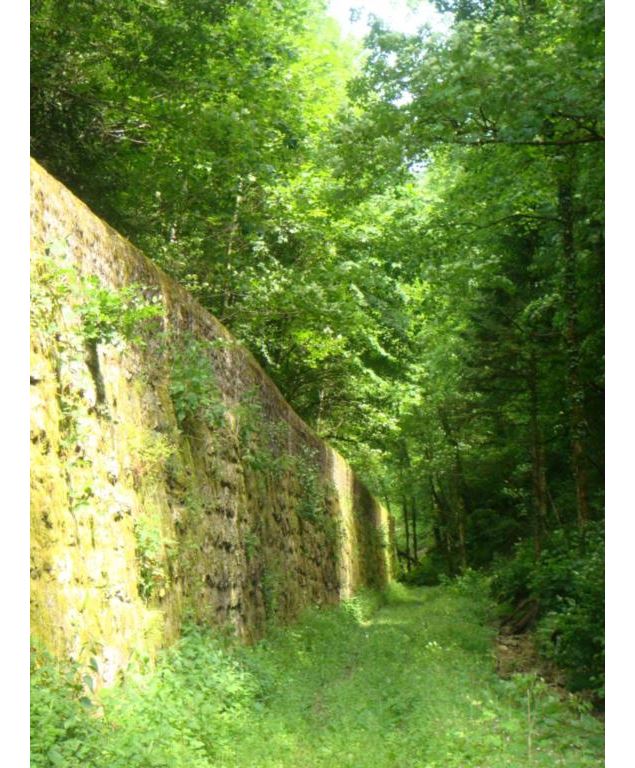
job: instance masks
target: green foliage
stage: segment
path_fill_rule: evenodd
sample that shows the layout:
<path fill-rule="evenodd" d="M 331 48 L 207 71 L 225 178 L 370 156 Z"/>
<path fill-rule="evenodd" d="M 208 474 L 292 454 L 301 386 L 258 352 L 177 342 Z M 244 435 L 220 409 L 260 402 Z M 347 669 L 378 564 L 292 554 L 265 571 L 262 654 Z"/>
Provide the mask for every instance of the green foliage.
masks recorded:
<path fill-rule="evenodd" d="M 146 477 L 152 480 L 158 480 L 163 476 L 176 450 L 174 442 L 168 436 L 154 431 L 142 430 L 134 428 L 127 441 L 130 447 L 130 456 L 133 473 L 137 482 Z"/>
<path fill-rule="evenodd" d="M 322 532 L 334 556 L 337 557 L 339 551 L 338 546 L 341 535 L 340 519 L 333 514 L 332 507 L 336 492 L 331 482 L 325 479 L 319 463 L 319 457 L 316 450 L 304 445 L 298 456 L 292 457 L 291 462 L 291 469 L 298 485 L 299 495 L 296 511 L 300 519 L 308 522 L 318 530 Z"/>
<path fill-rule="evenodd" d="M 530 580 L 535 567 L 535 550 L 532 541 L 525 540 L 515 544 L 513 557 L 497 559 L 494 565 L 494 574 L 492 582 L 492 592 L 496 599 L 511 607 L 519 603 L 530 595 Z"/>
<path fill-rule="evenodd" d="M 123 683 L 100 693 L 99 718 L 80 704 L 79 670 L 66 677 L 50 660 L 33 673 L 31 760 L 34 766 L 64 765 L 73 768 L 129 768 L 139 766 L 182 768 L 303 766 L 357 768 L 422 764 L 429 768 L 509 768 L 540 767 L 594 768 L 602 762 L 602 726 L 574 700 L 562 701 L 535 676 L 519 676 L 502 682 L 493 671 L 490 655 L 492 632 L 485 623 L 490 609 L 484 580 L 472 574 L 448 586 L 416 590 L 394 585 L 384 594 L 365 592 L 337 608 L 308 610 L 294 626 L 272 628 L 266 639 L 249 648 L 221 640 L 202 628 L 187 627 L 180 642 L 160 656 L 156 668 L 142 673 L 129 669 Z"/>
<path fill-rule="evenodd" d="M 258 683 L 223 650 L 221 643 L 204 630 L 191 627 L 186 629 L 180 644 L 164 653 L 154 674 L 130 678 L 121 692 L 115 691 L 104 697 L 106 723 L 115 730 L 103 749 L 103 764 L 120 767 L 139 764 L 181 766 L 192 765 L 202 768 L 213 764 L 232 738 L 232 733 L 258 695 Z"/>
<path fill-rule="evenodd" d="M 542 600 L 544 615 L 537 626 L 543 652 L 566 671 L 569 685 L 572 690 L 591 689 L 599 698 L 604 699 L 604 651 L 605 647 L 604 624 L 605 587 L 604 574 L 604 541 L 603 532 L 598 526 L 572 542 L 556 541 L 541 561 L 530 582 L 533 592 Z"/>
<path fill-rule="evenodd" d="M 97 739 L 91 715 L 95 710 L 92 700 L 87 694 L 81 670 L 77 664 L 61 664 L 45 651 L 36 646 L 31 653 L 30 685 L 31 729 L 31 767 L 36 768 L 54 768 L 65 766 L 76 768 L 92 764 L 97 754 Z"/>
<path fill-rule="evenodd" d="M 255 472 L 271 476 L 275 479 L 279 479 L 284 472 L 290 468 L 292 462 L 286 451 L 286 439 L 287 427 L 284 423 L 276 424 L 264 417 L 262 405 L 257 393 L 253 391 L 249 391 L 241 395 L 240 403 L 233 411 L 237 421 L 238 437 L 242 461 Z"/>
<path fill-rule="evenodd" d="M 465 560 L 480 566 L 532 529 L 534 509 L 531 451 L 542 448 L 554 508 L 566 524 L 575 518 L 575 481 L 568 460 L 572 438 L 581 431 L 593 518 L 600 515 L 602 416 L 602 295 L 597 278 L 602 269 L 603 6 L 590 0 L 528 4 L 439 0 L 437 6 L 457 12 L 449 34 L 399 35 L 375 23 L 362 58 L 313 0 L 281 4 L 275 0 L 216 3 L 212 10 L 197 0 L 158 4 L 106 2 L 89 12 L 84 2 L 35 2 L 32 13 L 32 145 L 35 156 L 185 285 L 252 349 L 298 412 L 360 468 L 372 490 L 399 505 L 404 490 L 414 498 L 427 535 L 439 533 L 452 572 Z M 566 263 L 561 205 L 564 187 L 571 187 L 575 264 Z M 110 301 L 98 302 L 90 333 L 109 333 Z M 177 393 L 180 420 L 194 409 L 183 389 Z M 446 508 L 443 512 L 431 497 L 430 480 Z M 533 406 L 529 382 L 537 384 Z M 256 465 L 262 457 L 247 451 Z"/>
<path fill-rule="evenodd" d="M 283 578 L 278 563 L 274 562 L 267 562 L 261 580 L 261 585 L 266 617 L 269 623 L 275 621 L 279 605 L 280 593 L 283 582 Z"/>
<path fill-rule="evenodd" d="M 340 550 L 340 545 L 342 538 L 342 528 L 340 519 L 332 514 L 325 513 L 321 523 L 321 527 L 333 558 L 335 562 L 339 562 Z"/>
<path fill-rule="evenodd" d="M 96 277 L 90 277 L 83 280 L 81 302 L 79 309 L 85 339 L 89 342 L 102 343 L 111 343 L 118 338 L 139 343 L 143 340 L 142 331 L 146 329 L 149 321 L 162 316 L 163 310 L 159 297 L 155 295 L 150 299 L 145 298 L 143 288 L 134 284 L 125 287 L 117 291 L 104 288 Z"/>
<path fill-rule="evenodd" d="M 90 765 L 96 768 L 128 768 L 141 765 L 207 768 L 215 763 L 215 759 L 231 741 L 235 725 L 257 698 L 259 690 L 258 682 L 224 651 L 221 643 L 203 630 L 187 627 L 179 644 L 163 654 L 154 672 L 140 674 L 130 671 L 123 685 L 102 693 L 103 715 L 96 720 L 77 698 L 81 690 L 75 667 L 60 672 L 50 658 L 32 674 L 31 764 L 38 767 L 62 765 L 76 767 Z"/>
<path fill-rule="evenodd" d="M 500 562 L 493 578 L 494 595 L 514 606 L 521 598 L 530 597 L 538 602 L 540 609 L 537 631 L 539 646 L 543 654 L 554 661 L 565 670 L 571 690 L 591 689 L 601 699 L 604 694 L 604 538 L 601 525 L 592 525 L 582 532 L 559 530 L 554 533 L 537 560 L 529 543 L 520 543 L 512 560 Z"/>
<path fill-rule="evenodd" d="M 449 33 L 397 34 L 376 21 L 360 58 L 314 0 L 203 3 L 198 0 L 151 3 L 46 0 L 32 8 L 32 144 L 34 156 L 187 287 L 253 351 L 298 413 L 348 457 L 367 483 L 400 517 L 397 538 L 412 560 L 428 553 L 410 578 L 428 583 L 471 567 L 486 567 L 522 539 L 516 558 L 496 576 L 500 598 L 513 603 L 535 594 L 541 598 L 543 635 L 559 639 L 549 652 L 596 687 L 600 599 L 598 562 L 558 552 L 559 541 L 603 516 L 603 4 L 592 0 L 554 0 L 548 3 L 436 0 L 437 7 L 455 14 Z M 300 484 L 299 518 L 329 531 L 328 500 L 310 457 L 298 467 L 280 452 L 257 400 L 247 398 L 236 410 L 242 458 L 259 479 L 295 472 Z M 172 351 L 171 396 L 182 429 L 201 418 L 217 429 L 226 423 L 208 346 L 183 337 Z M 105 293 L 90 284 L 83 319 L 91 342 L 129 335 L 146 310 L 130 296 Z M 36 286 L 32 312 L 51 331 L 69 295 L 63 266 Z M 569 563 L 576 566 L 575 587 L 563 583 Z M 544 546 L 539 566 L 533 560 L 534 548 Z"/>
<path fill-rule="evenodd" d="M 56 242 L 48 245 L 44 254 L 33 254 L 31 258 L 30 293 L 30 313 L 32 325 L 48 333 L 55 333 L 58 329 L 59 317 L 62 310 L 79 287 L 79 278 L 75 269 L 68 262 L 67 247 L 65 242 Z"/>
<path fill-rule="evenodd" d="M 260 444 L 266 429 L 261 402 L 254 390 L 242 394 L 239 406 L 235 410 L 238 427 L 238 437 L 242 455 L 245 461 L 257 468 L 262 464 L 266 464 L 266 457 L 260 455 L 263 451 Z"/>
<path fill-rule="evenodd" d="M 169 580 L 167 566 L 168 549 L 173 543 L 164 537 L 160 523 L 146 515 L 134 519 L 134 531 L 136 546 L 136 557 L 139 570 L 138 590 L 140 595 L 146 602 L 155 597 L 161 598 L 165 595 Z"/>
<path fill-rule="evenodd" d="M 442 554 L 434 551 L 423 556 L 418 564 L 413 566 L 411 570 L 404 573 L 401 578 L 404 583 L 412 585 L 425 586 L 434 586 L 439 584 L 442 575 L 447 575 L 447 562 L 445 558 Z"/>
<path fill-rule="evenodd" d="M 294 463 L 294 468 L 300 494 L 297 509 L 297 513 L 301 519 L 316 524 L 323 520 L 327 512 L 325 501 L 325 488 L 323 484 L 321 472 L 316 451 L 304 445 Z"/>
<path fill-rule="evenodd" d="M 603 518 L 603 352 L 603 186 L 603 6 L 586 0 L 532 4 L 473 2 L 438 2 L 457 13 L 450 34 L 396 34 L 377 21 L 367 42 L 370 50 L 363 72 L 351 85 L 359 112 L 341 127 L 342 174 L 366 204 L 372 200 L 385 216 L 399 191 L 402 215 L 382 231 L 391 241 L 383 262 L 392 261 L 407 299 L 409 349 L 400 356 L 403 371 L 385 428 L 370 442 L 391 468 L 373 487 L 401 508 L 406 519 L 398 531 L 402 550 L 408 523 L 410 556 L 414 547 L 413 525 L 418 524 L 418 548 L 443 556 L 447 573 L 488 565 L 497 553 L 508 552 L 519 537 L 527 542 L 506 572 L 505 599 L 514 604 L 534 593 L 542 595 L 544 612 L 564 610 L 565 594 L 556 562 L 534 574 L 533 548 L 556 546 L 560 535 L 576 537 L 575 529 Z M 570 607 L 573 624 L 589 621 L 580 637 L 588 660 L 598 653 L 597 635 L 603 604 L 599 591 L 586 584 Z M 426 560 L 414 579 L 435 579 L 438 568 Z M 552 593 L 563 596 L 557 608 L 546 607 Z M 590 679 L 588 663 L 578 660 L 582 677 Z M 419 216 L 408 215 L 407 199 Z"/>
<path fill-rule="evenodd" d="M 343 601 L 341 605 L 341 609 L 347 616 L 351 616 L 358 624 L 362 625 L 370 622 L 379 609 L 385 606 L 389 601 L 391 596 L 398 600 L 400 595 L 399 586 L 391 583 L 387 587 L 382 593 L 376 590 L 366 589 L 361 590 L 351 597 Z"/>
<path fill-rule="evenodd" d="M 212 351 L 215 347 L 214 343 L 200 340 L 190 335 L 179 335 L 169 340 L 168 349 L 170 372 L 170 382 L 169 389 L 178 424 L 183 427 L 199 418 L 207 422 L 209 426 L 218 428 L 223 426 L 225 421 L 225 409 L 217 382 L 211 355 Z"/>
<path fill-rule="evenodd" d="M 246 558 L 248 563 L 252 561 L 256 557 L 260 550 L 261 545 L 260 538 L 257 532 L 253 531 L 249 531 L 244 537 Z"/>
<path fill-rule="evenodd" d="M 96 277 L 83 277 L 70 260 L 67 242 L 56 242 L 48 245 L 44 256 L 37 255 L 32 259 L 31 280 L 31 316 L 33 324 L 49 333 L 59 332 L 63 307 L 70 307 L 78 313 L 81 321 L 83 339 L 89 343 L 111 343 L 115 341 L 128 341 L 141 344 L 152 320 L 162 316 L 163 310 L 159 295 L 147 297 L 148 289 L 133 283 L 119 290 L 104 288 Z"/>

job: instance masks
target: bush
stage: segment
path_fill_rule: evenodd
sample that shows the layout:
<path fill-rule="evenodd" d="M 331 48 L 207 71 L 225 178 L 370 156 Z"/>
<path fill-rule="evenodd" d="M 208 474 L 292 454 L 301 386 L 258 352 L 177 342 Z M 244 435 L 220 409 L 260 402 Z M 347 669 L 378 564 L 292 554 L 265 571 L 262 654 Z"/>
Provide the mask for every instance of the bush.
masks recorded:
<path fill-rule="evenodd" d="M 513 556 L 505 559 L 501 558 L 495 560 L 493 569 L 494 573 L 491 585 L 492 595 L 499 603 L 506 604 L 511 607 L 516 605 L 529 596 L 531 590 L 529 585 L 532 573 L 535 568 L 535 556 L 533 544 L 529 539 L 516 544 Z"/>
<path fill-rule="evenodd" d="M 31 264 L 31 319 L 34 326 L 54 335 L 59 331 L 62 312 L 65 306 L 70 305 L 75 308 L 81 321 L 81 332 L 86 342 L 93 345 L 125 341 L 142 344 L 152 322 L 164 315 L 160 296 L 144 286 L 132 284 L 117 290 L 103 286 L 96 276 L 82 276 L 73 262 L 66 242 L 54 242 L 47 245 L 45 254 L 34 254 Z"/>
<path fill-rule="evenodd" d="M 448 576 L 446 560 L 442 555 L 433 551 L 425 555 L 418 565 L 417 565 L 410 571 L 405 573 L 401 579 L 405 584 L 420 586 L 435 586 L 439 584 L 442 576 Z"/>
<path fill-rule="evenodd" d="M 588 524 L 584 531 L 572 530 L 560 530 L 553 532 L 538 558 L 534 555 L 532 543 L 527 541 L 519 543 L 511 560 L 498 563 L 492 583 L 492 593 L 497 600 L 515 605 L 525 598 L 533 598 L 538 604 L 537 636 L 542 654 L 553 660 L 565 671 L 569 687 L 573 690 L 591 689 L 602 699 L 604 694 L 604 529 L 599 523 Z"/>
<path fill-rule="evenodd" d="M 79 312 L 82 322 L 83 335 L 88 342 L 99 343 L 110 343 L 118 338 L 139 344 L 143 342 L 142 329 L 147 329 L 149 321 L 162 316 L 163 309 L 157 294 L 148 300 L 144 295 L 144 288 L 134 284 L 115 290 L 104 288 L 96 277 L 83 278 Z"/>
<path fill-rule="evenodd" d="M 41 651 L 33 655 L 31 671 L 31 767 L 36 768 L 62 767 L 71 768 L 209 768 L 231 743 L 234 729 L 261 695 L 261 686 L 252 674 L 244 669 L 209 631 L 187 626 L 179 643 L 162 654 L 154 671 L 136 675 L 129 671 L 123 684 L 101 692 L 101 718 L 93 717 L 97 709 L 84 692 L 88 679 L 76 665 L 59 663 Z"/>
<path fill-rule="evenodd" d="M 178 424 L 182 428 L 188 423 L 192 424 L 198 419 L 202 419 L 211 427 L 219 428 L 224 424 L 226 411 L 217 381 L 211 356 L 211 352 L 216 345 L 212 342 L 200 340 L 188 333 L 168 340 L 168 346 L 170 357 L 170 381 L 169 390 Z"/>
<path fill-rule="evenodd" d="M 93 710 L 92 702 L 85 694 L 84 685 L 79 668 L 71 663 L 61 664 L 42 649 L 34 648 L 31 655 L 31 671 L 30 692 L 31 768 L 47 768 L 58 766 L 77 768 L 92 764 L 97 750 L 96 729 L 90 715 Z"/>
<path fill-rule="evenodd" d="M 566 671 L 568 684 L 572 690 L 591 689 L 602 699 L 604 695 L 604 543 L 603 531 L 596 527 L 588 530 L 568 552 L 562 547 L 553 555 L 545 558 L 532 581 L 532 587 L 537 594 L 543 596 L 541 606 L 543 615 L 538 624 L 538 635 L 541 651 Z"/>

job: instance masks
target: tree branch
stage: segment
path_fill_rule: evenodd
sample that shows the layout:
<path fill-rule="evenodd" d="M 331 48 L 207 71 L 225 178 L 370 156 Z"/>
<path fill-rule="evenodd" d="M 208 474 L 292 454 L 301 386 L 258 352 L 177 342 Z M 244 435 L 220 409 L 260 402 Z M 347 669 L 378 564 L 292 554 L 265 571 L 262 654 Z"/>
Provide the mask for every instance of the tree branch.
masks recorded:
<path fill-rule="evenodd" d="M 440 139 L 435 143 L 452 144 L 466 146 L 482 146 L 490 144 L 500 144 L 514 146 L 566 146 L 600 142 L 604 142 L 604 136 L 598 134 L 583 138 L 562 139 L 526 140 L 515 140 L 492 138 L 484 138 L 472 140 L 462 140 L 458 139 L 452 140 Z"/>

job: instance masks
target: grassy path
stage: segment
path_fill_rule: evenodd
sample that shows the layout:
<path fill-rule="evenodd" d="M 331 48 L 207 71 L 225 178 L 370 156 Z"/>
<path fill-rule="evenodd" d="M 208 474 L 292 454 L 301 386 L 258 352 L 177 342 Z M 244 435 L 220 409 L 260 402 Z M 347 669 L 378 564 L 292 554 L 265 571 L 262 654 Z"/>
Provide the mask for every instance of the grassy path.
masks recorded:
<path fill-rule="evenodd" d="M 315 614 L 297 627 L 282 631 L 246 656 L 257 674 L 268 676 L 272 684 L 259 716 L 247 729 L 241 728 L 226 765 L 279 768 L 323 766 L 390 768 L 497 768 L 501 766 L 599 766 L 602 761 L 602 730 L 596 721 L 567 707 L 529 677 L 504 682 L 495 675 L 491 649 L 492 631 L 485 620 L 489 605 L 477 587 L 393 588 L 387 602 L 373 614 L 362 600 L 343 611 Z"/>
<path fill-rule="evenodd" d="M 339 768 L 510 768 L 566 766 L 570 768 L 596 768 L 603 763 L 602 725 L 571 703 L 562 703 L 531 677 L 504 681 L 495 676 L 488 599 L 478 579 L 466 579 L 452 586 L 408 589 L 395 585 L 386 596 L 366 595 L 336 609 L 310 611 L 294 626 L 272 630 L 265 641 L 252 648 L 229 646 L 199 631 L 185 637 L 180 646 L 170 651 L 157 671 L 130 678 L 124 686 L 109 693 L 99 718 L 88 717 L 69 699 L 49 670 L 43 669 L 35 675 L 34 723 L 32 727 L 33 768 L 61 765 L 71 768 Z"/>

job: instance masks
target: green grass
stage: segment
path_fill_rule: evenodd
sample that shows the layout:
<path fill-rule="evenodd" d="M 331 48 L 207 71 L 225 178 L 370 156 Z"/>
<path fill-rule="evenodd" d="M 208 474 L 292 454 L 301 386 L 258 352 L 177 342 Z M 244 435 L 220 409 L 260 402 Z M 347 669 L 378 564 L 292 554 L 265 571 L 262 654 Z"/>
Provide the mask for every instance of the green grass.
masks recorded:
<path fill-rule="evenodd" d="M 603 738 L 601 725 L 574 699 L 563 703 L 535 678 L 524 676 L 502 682 L 495 674 L 486 593 L 480 580 L 472 576 L 456 584 L 437 587 L 409 588 L 394 585 L 386 595 L 366 594 L 336 609 L 308 611 L 298 624 L 274 630 L 256 647 L 239 647 L 192 629 L 177 647 L 167 652 L 157 671 L 132 678 L 106 696 L 102 717 L 96 718 L 72 699 L 72 691 L 60 706 L 63 687 L 52 685 L 50 665 L 34 671 L 33 766 L 55 765 L 120 768 L 231 768 L 492 768 L 534 766 L 596 767 L 602 764 Z M 70 736 L 64 732 L 64 718 L 73 730 Z"/>

